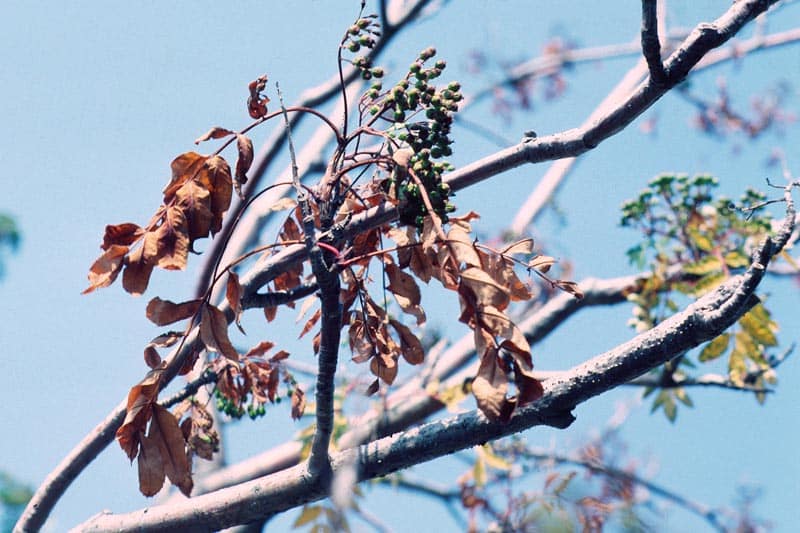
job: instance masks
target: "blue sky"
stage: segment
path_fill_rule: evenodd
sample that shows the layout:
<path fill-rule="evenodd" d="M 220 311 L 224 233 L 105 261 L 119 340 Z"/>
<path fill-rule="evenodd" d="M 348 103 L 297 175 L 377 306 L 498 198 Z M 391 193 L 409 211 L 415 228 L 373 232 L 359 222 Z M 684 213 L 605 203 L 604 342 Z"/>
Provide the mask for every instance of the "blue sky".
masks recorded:
<path fill-rule="evenodd" d="M 20 251 L 9 260 L 0 289 L 0 339 L 4 348 L 0 384 L 11 404 L 3 416 L 0 468 L 35 486 L 79 440 L 117 404 L 145 371 L 140 350 L 159 331 L 143 316 L 147 300 L 155 294 L 178 301 L 191 295 L 198 257 L 186 273 L 156 273 L 145 298 L 130 298 L 117 286 L 81 297 L 105 224 L 147 220 L 157 206 L 174 156 L 196 148 L 191 141 L 215 124 L 236 129 L 246 124 L 246 83 L 264 73 L 280 83 L 288 102 L 334 73 L 336 44 L 356 13 L 358 2 L 318 0 L 298 2 L 53 3 L 29 2 L 6 6 L 0 44 L 5 53 L 0 72 L 0 113 L 4 123 L 0 156 L 0 211 L 13 213 L 24 236 Z M 634 126 L 585 156 L 556 200 L 568 223 L 560 227 L 550 216 L 532 230 L 537 239 L 573 262 L 576 278 L 632 273 L 623 252 L 638 236 L 617 226 L 619 205 L 660 171 L 713 172 L 731 197 L 777 173 L 763 165 L 772 148 L 782 148 L 796 174 L 800 166 L 798 125 L 754 141 L 700 138 L 687 126 L 692 109 L 679 98 L 669 95 L 657 104 L 658 134 L 647 138 Z M 791 531 L 800 487 L 800 467 L 797 463 L 800 366 L 792 359 L 780 369 L 781 385 L 763 408 L 747 395 L 715 390 L 694 391 L 695 409 L 682 409 L 674 426 L 644 406 L 634 412 L 624 432 L 632 454 L 659 462 L 657 481 L 710 505 L 730 505 L 737 483 L 757 483 L 766 489 L 755 510 L 774 520 L 779 531 Z M 639 4 L 606 3 L 600 12 L 596 2 L 538 2 L 535 9 L 526 1 L 460 2 L 403 34 L 385 61 L 390 79 L 426 46 L 435 45 L 450 65 L 448 79 L 460 79 L 467 94 L 498 78 L 498 69 L 475 77 L 464 70 L 469 50 L 478 49 L 503 61 L 521 60 L 539 51 L 549 36 L 566 35 L 584 46 L 628 42 L 639 29 Z M 547 134 L 577 126 L 633 63 L 631 58 L 575 68 L 565 98 L 554 102 L 538 101 L 533 111 L 516 116 L 510 123 L 491 115 L 487 104 L 470 110 L 469 117 L 516 141 L 527 129 Z M 76 482 L 53 513 L 52 530 L 62 531 L 104 508 L 125 512 L 147 504 L 136 488 L 136 471 L 114 444 Z M 633 336 L 625 324 L 631 310 L 622 307 L 581 314 L 533 349 L 537 369 L 563 369 Z M 735 101 L 747 107 L 749 94 L 788 81 L 787 107 L 797 113 L 800 82 L 800 46 L 793 46 L 715 68 L 692 81 L 694 89 L 711 97 L 718 78 L 725 75 Z M 523 167 L 457 196 L 459 210 L 478 210 L 484 215 L 477 229 L 486 236 L 504 227 L 547 166 Z M 527 433 L 531 443 L 577 445 L 612 414 L 617 403 L 637 397 L 637 390 L 621 389 L 577 408 L 578 422 L 566 432 L 535 430 Z M 230 431 L 231 458 L 241 458 L 300 429 L 278 409 L 256 424 L 241 424 Z M 797 283 L 780 279 L 763 287 L 782 327 L 779 340 L 786 345 L 798 341 Z M 672 20 L 686 27 L 722 12 L 731 2 L 710 0 L 699 6 L 681 3 L 670 10 Z M 470 131 L 456 131 L 454 163 L 459 166 L 496 149 Z M 411 518 L 391 503 L 409 495 L 375 490 L 375 510 L 401 531 Z M 800 8 L 790 4 L 767 27 L 773 32 L 800 24 Z M 443 312 L 431 321 L 457 337 L 464 331 L 446 320 L 455 302 L 430 306 Z M 446 462 L 417 472 L 452 481 L 462 472 Z M 677 513 L 666 522 L 664 531 L 702 526 L 695 519 Z M 265 128 L 253 135 L 256 145 L 270 134 Z M 249 332 L 267 327 L 253 318 Z M 453 526 L 442 513 L 443 528 Z"/>

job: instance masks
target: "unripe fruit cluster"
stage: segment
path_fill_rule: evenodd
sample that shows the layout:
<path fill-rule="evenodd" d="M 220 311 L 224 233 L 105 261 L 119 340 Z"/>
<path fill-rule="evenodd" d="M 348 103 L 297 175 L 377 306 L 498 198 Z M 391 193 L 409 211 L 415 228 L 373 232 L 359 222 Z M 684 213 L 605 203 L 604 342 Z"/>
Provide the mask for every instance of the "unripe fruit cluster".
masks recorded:
<path fill-rule="evenodd" d="M 434 211 L 446 223 L 448 214 L 456 209 L 449 201 L 450 189 L 441 179 L 442 174 L 453 167 L 447 162 L 438 159 L 452 155 L 450 135 L 454 114 L 463 98 L 460 84 L 454 81 L 443 87 L 437 87 L 430 82 L 440 76 L 446 67 L 446 61 L 438 60 L 430 67 L 429 62 L 436 54 L 436 50 L 432 46 L 422 51 L 414 62 L 410 64 L 407 75 L 385 93 L 380 82 L 373 83 L 365 95 L 369 113 L 393 123 L 389 135 L 411 148 L 413 152 L 407 165 L 424 187 Z M 428 213 L 417 183 L 405 172 L 398 172 L 388 181 L 386 190 L 395 190 L 400 204 L 400 221 L 405 224 L 413 224 L 421 229 L 425 217 Z M 423 120 L 413 120 L 424 116 Z"/>

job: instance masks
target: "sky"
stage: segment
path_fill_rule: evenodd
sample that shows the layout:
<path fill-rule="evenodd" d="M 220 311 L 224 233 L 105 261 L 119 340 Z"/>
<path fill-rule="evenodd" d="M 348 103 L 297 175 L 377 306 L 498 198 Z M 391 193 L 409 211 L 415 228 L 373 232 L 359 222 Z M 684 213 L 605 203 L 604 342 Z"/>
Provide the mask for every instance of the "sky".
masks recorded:
<path fill-rule="evenodd" d="M 214 125 L 238 129 L 248 123 L 245 105 L 247 83 L 264 73 L 279 83 L 288 102 L 297 99 L 304 89 L 327 79 L 335 70 L 335 51 L 342 32 L 357 14 L 358 1 L 306 0 L 295 2 L 130 2 L 18 3 L 5 6 L 0 75 L 0 113 L 4 123 L 0 153 L 0 211 L 14 215 L 23 237 L 19 253 L 6 257 L 5 276 L 0 283 L 0 334 L 3 368 L 0 384 L 9 404 L 0 422 L 0 469 L 35 487 L 71 448 L 119 402 L 146 371 L 141 355 L 144 344 L 160 331 L 143 316 L 146 303 L 154 294 L 178 301 L 191 296 L 199 258 L 195 258 L 186 273 L 156 272 L 145 298 L 131 298 L 117 285 L 82 297 L 105 224 L 146 221 L 157 206 L 174 156 L 196 148 L 191 141 Z M 662 171 L 718 175 L 724 191 L 732 197 L 778 173 L 764 164 L 773 149 L 782 149 L 796 174 L 799 167 L 797 123 L 758 139 L 702 137 L 690 128 L 691 106 L 669 94 L 643 117 L 657 119 L 657 133 L 644 136 L 637 124 L 584 156 L 556 199 L 556 208 L 531 230 L 537 240 L 574 266 L 574 278 L 619 276 L 633 272 L 623 253 L 638 236 L 618 226 L 620 204 Z M 631 456 L 657 466 L 654 480 L 711 506 L 730 505 L 740 484 L 763 487 L 755 512 L 773 521 L 777 531 L 790 531 L 796 520 L 800 481 L 798 414 L 800 365 L 792 358 L 779 371 L 780 385 L 762 408 L 749 395 L 717 390 L 692 391 L 695 409 L 682 409 L 674 426 L 644 403 L 634 409 L 623 432 Z M 547 40 L 558 35 L 588 47 L 631 41 L 639 32 L 639 8 L 631 3 L 570 2 L 570 10 L 557 1 L 507 2 L 451 2 L 441 13 L 404 32 L 383 61 L 390 79 L 424 48 L 433 44 L 449 64 L 446 78 L 460 80 L 466 94 L 482 89 L 503 75 L 499 67 L 469 72 L 470 53 L 477 51 L 506 64 L 536 55 Z M 628 57 L 572 69 L 564 97 L 554 101 L 535 100 L 534 108 L 507 120 L 492 114 L 489 102 L 471 109 L 466 117 L 515 142 L 528 129 L 547 134 L 578 126 L 637 59 Z M 105 508 L 122 513 L 148 504 L 136 489 L 136 470 L 113 444 L 85 471 L 56 508 L 47 528 L 61 532 Z M 719 79 L 726 78 L 733 100 L 747 110 L 752 93 L 786 85 L 786 110 L 799 112 L 800 46 L 795 45 L 714 68 L 691 80 L 693 90 L 711 99 Z M 623 306 L 581 313 L 533 349 L 537 369 L 564 369 L 634 336 L 625 325 L 631 308 Z M 480 210 L 479 234 L 487 236 L 503 229 L 547 166 L 522 167 L 456 196 L 459 211 Z M 526 434 L 531 443 L 570 449 L 591 437 L 621 405 L 636 404 L 641 391 L 623 388 L 578 407 L 576 424 L 566 431 L 534 429 Z M 256 423 L 240 423 L 227 431 L 230 459 L 243 458 L 300 430 L 279 408 Z M 401 500 L 437 513 L 445 530 L 455 526 L 435 503 L 392 490 L 371 490 L 372 511 L 398 530 L 426 524 L 393 503 Z M 771 279 L 762 287 L 781 326 L 782 347 L 800 340 L 796 281 Z M 685 28 L 724 12 L 730 1 L 670 2 L 670 24 Z M 456 130 L 453 162 L 457 167 L 498 149 L 489 141 L 464 128 Z M 457 303 L 430 302 L 431 322 L 457 339 L 465 330 L 447 321 Z M 446 460 L 414 471 L 452 483 L 464 469 L 464 464 Z M 706 524 L 673 508 L 664 515 L 660 531 L 678 531 Z M 769 32 L 800 26 L 800 6 L 790 4 L 768 22 Z M 276 336 L 262 322 L 250 317 L 252 335 Z M 268 137 L 268 127 L 253 134 L 256 146 Z M 275 528 L 287 527 L 295 515 L 289 513 Z"/>

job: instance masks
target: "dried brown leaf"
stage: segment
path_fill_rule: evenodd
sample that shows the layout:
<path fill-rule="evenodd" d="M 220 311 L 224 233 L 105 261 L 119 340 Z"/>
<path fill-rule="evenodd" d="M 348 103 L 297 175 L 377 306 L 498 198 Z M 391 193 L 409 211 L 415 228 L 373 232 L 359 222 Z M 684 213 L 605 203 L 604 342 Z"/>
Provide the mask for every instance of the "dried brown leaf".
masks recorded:
<path fill-rule="evenodd" d="M 190 243 L 188 232 L 188 225 L 185 212 L 181 207 L 175 206 L 166 209 L 161 225 L 154 231 L 157 249 L 156 254 L 156 266 L 168 270 L 182 270 L 186 268 Z"/>
<path fill-rule="evenodd" d="M 524 238 L 509 245 L 501 251 L 501 255 L 528 254 L 532 253 L 533 247 L 534 242 L 532 238 Z"/>
<path fill-rule="evenodd" d="M 252 163 L 254 155 L 253 144 L 249 138 L 241 134 L 237 134 L 237 144 L 238 156 L 235 167 L 235 179 L 234 184 L 237 193 L 241 200 L 245 200 L 241 190 L 241 185 L 247 184 L 247 173 Z"/>
<path fill-rule="evenodd" d="M 263 356 L 271 349 L 276 345 L 272 342 L 268 341 L 263 341 L 258 344 L 250 349 L 245 355 L 244 353 L 244 358 L 253 357 L 258 357 Z"/>
<path fill-rule="evenodd" d="M 148 367 L 154 369 L 160 366 L 162 362 L 161 356 L 156 349 L 154 345 L 148 344 L 144 350 L 144 360 Z"/>
<path fill-rule="evenodd" d="M 106 225 L 101 249 L 108 250 L 112 245 L 130 246 L 140 238 L 144 234 L 144 230 L 136 224 L 132 223 L 124 223 L 116 225 Z"/>
<path fill-rule="evenodd" d="M 264 310 L 264 315 L 268 322 L 272 322 L 275 318 L 277 314 L 277 306 L 271 306 L 269 307 L 265 307 Z"/>
<path fill-rule="evenodd" d="M 292 394 L 291 403 L 291 415 L 294 420 L 299 419 L 303 415 L 306 405 L 305 395 L 302 389 L 298 386 L 296 386 Z"/>
<path fill-rule="evenodd" d="M 469 288 L 475 296 L 478 306 L 491 306 L 496 308 L 501 311 L 505 309 L 509 304 L 510 298 L 506 288 L 497 283 L 488 273 L 479 268 L 473 267 L 469 267 L 461 272 L 461 284 Z"/>
<path fill-rule="evenodd" d="M 209 304 L 204 304 L 201 308 L 201 319 L 199 331 L 201 340 L 208 350 L 217 352 L 232 361 L 238 361 L 239 356 L 229 339 L 227 329 L 228 323 L 223 312 L 216 307 Z"/>
<path fill-rule="evenodd" d="M 450 249 L 456 261 L 459 265 L 463 264 L 469 267 L 481 267 L 481 263 L 480 258 L 474 246 L 473 241 L 469 234 L 461 227 L 456 225 L 451 228 L 447 236 Z"/>
<path fill-rule="evenodd" d="M 154 266 L 153 263 L 144 259 L 143 254 L 146 246 L 142 245 L 129 254 L 127 262 L 123 273 L 122 282 L 124 290 L 133 295 L 140 295 L 144 293 L 149 283 L 149 279 L 151 275 Z"/>
<path fill-rule="evenodd" d="M 113 283 L 121 270 L 124 262 L 125 257 L 129 250 L 128 246 L 113 244 L 91 265 L 88 277 L 90 285 L 81 294 L 88 294 L 99 288 L 106 287 Z"/>
<path fill-rule="evenodd" d="M 509 421 L 515 406 L 506 396 L 508 385 L 508 379 L 505 373 L 498 363 L 496 350 L 490 350 L 483 355 L 476 377 L 472 384 L 472 390 L 479 408 L 484 415 L 491 420 Z"/>
<path fill-rule="evenodd" d="M 556 259 L 552 257 L 548 256 L 538 255 L 529 261 L 527 266 L 531 269 L 536 269 L 543 273 L 548 272 L 552 266 L 552 265 L 556 263 Z"/>
<path fill-rule="evenodd" d="M 244 334 L 244 331 L 240 321 L 243 308 L 242 310 L 241 300 L 243 291 L 237 274 L 230 270 L 226 287 L 226 299 L 234 315 L 234 319 L 238 329 Z"/>
<path fill-rule="evenodd" d="M 298 338 L 301 338 L 309 332 L 315 325 L 319 320 L 321 316 L 321 307 L 315 311 L 315 312 L 311 317 L 306 323 L 303 328 Z"/>
<path fill-rule="evenodd" d="M 139 487 L 140 491 L 144 496 L 149 497 L 153 496 L 159 492 L 163 486 L 165 479 L 165 475 L 164 462 L 161 456 L 159 443 L 156 437 L 148 436 L 141 437 L 141 442 L 138 459 L 138 465 Z"/>
<path fill-rule="evenodd" d="M 400 348 L 402 354 L 405 360 L 410 364 L 414 365 L 421 364 L 424 360 L 425 353 L 421 342 L 412 332 L 409 328 L 396 320 L 391 319 L 390 323 L 397 333 L 401 341 Z"/>
<path fill-rule="evenodd" d="M 163 326 L 194 316 L 202 303 L 202 300 L 193 300 L 177 303 L 167 300 L 163 300 L 159 297 L 154 297 L 148 304 L 146 308 L 146 315 L 149 320 L 159 326 Z"/>
<path fill-rule="evenodd" d="M 116 437 L 121 447 L 132 461 L 136 457 L 139 446 L 139 437 L 143 435 L 157 397 L 163 368 L 159 368 L 150 371 L 142 381 L 130 389 L 126 407 L 126 416 L 122 424 L 116 433 Z"/>
<path fill-rule="evenodd" d="M 191 467 L 187 453 L 183 434 L 174 415 L 167 409 L 155 403 L 153 417 L 150 424 L 149 437 L 156 440 L 164 467 L 164 471 L 167 477 L 184 495 L 189 496 L 193 485 L 191 474 Z"/>
<path fill-rule="evenodd" d="M 223 138 L 230 135 L 235 133 L 224 128 L 215 126 L 194 141 L 196 145 L 211 139 L 216 139 Z"/>

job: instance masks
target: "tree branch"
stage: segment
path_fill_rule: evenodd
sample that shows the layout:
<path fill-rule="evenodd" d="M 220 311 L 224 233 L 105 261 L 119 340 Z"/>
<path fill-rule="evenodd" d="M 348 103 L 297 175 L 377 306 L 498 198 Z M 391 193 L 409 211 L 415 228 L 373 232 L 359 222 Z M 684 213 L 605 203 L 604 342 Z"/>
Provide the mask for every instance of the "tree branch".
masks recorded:
<path fill-rule="evenodd" d="M 666 82 L 666 72 L 661 57 L 661 49 L 659 37 L 657 12 L 658 4 L 658 0 L 642 0 L 642 18 L 641 41 L 642 52 L 646 60 L 652 81 L 657 84 Z"/>
<path fill-rule="evenodd" d="M 753 292 L 763 277 L 768 262 L 793 230 L 794 206 L 789 197 L 784 227 L 773 243 L 768 237 L 754 255 L 754 261 L 744 274 L 733 277 L 680 312 L 631 340 L 572 368 L 560 377 L 545 382 L 543 398 L 517 411 L 508 423 L 490 421 L 476 411 L 431 423 L 335 454 L 331 459 L 332 471 L 356 466 L 359 481 L 371 479 L 495 439 L 513 434 L 538 425 L 566 428 L 575 420 L 571 413 L 575 406 L 625 383 L 668 361 L 679 354 L 717 336 L 758 302 Z M 303 464 L 278 473 L 172 505 L 155 507 L 120 515 L 98 515 L 78 527 L 83 531 L 123 531 L 142 528 L 154 531 L 182 529 L 190 526 L 195 530 L 210 530 L 253 521 L 326 496 L 328 487 Z"/>

